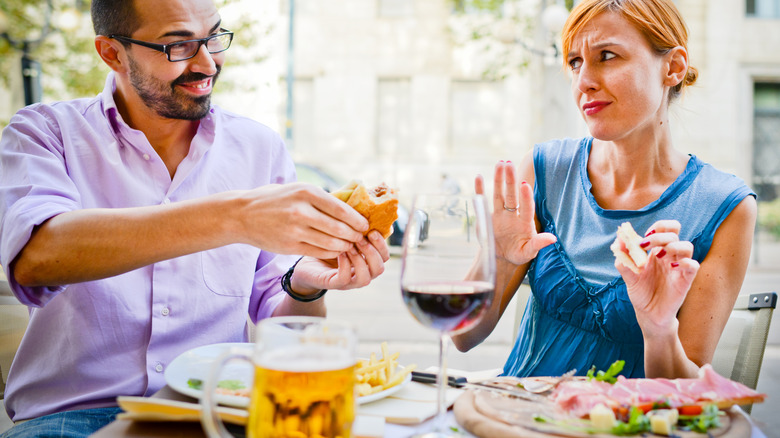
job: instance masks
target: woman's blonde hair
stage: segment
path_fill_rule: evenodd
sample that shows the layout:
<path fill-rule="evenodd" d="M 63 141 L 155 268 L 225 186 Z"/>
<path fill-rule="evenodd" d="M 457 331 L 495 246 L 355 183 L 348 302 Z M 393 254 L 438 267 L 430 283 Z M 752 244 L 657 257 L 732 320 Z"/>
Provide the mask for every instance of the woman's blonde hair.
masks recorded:
<path fill-rule="evenodd" d="M 564 26 L 562 33 L 562 46 L 564 57 L 564 65 L 568 64 L 565 55 L 570 51 L 573 37 L 594 18 L 604 12 L 615 12 L 621 14 L 643 34 L 653 49 L 659 54 L 664 54 L 675 47 L 681 46 L 687 50 L 688 31 L 685 23 L 681 15 L 671 0 L 583 0 L 571 12 Z M 698 76 L 698 69 L 689 65 L 684 79 L 678 84 L 670 89 L 669 99 L 675 98 L 680 94 L 683 87 L 694 84 Z"/>

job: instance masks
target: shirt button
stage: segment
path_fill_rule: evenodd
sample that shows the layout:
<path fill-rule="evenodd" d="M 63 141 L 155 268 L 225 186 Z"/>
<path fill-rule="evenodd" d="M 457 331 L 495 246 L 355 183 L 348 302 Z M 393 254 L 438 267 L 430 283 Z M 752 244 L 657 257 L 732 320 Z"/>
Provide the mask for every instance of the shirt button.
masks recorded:
<path fill-rule="evenodd" d="M 150 160 L 150 155 L 148 154 L 143 154 L 143 159 L 147 161 Z"/>
<path fill-rule="evenodd" d="M 171 203 L 171 200 L 170 199 L 166 197 L 165 199 L 164 197 L 163 204 L 167 204 L 166 205 Z"/>
<path fill-rule="evenodd" d="M 165 307 L 164 307 L 161 312 L 163 316 L 168 316 L 170 312 L 169 308 Z"/>
<path fill-rule="evenodd" d="M 158 363 L 157 363 L 155 367 L 155 371 L 159 373 L 161 373 L 163 371 L 163 367 L 162 364 Z"/>

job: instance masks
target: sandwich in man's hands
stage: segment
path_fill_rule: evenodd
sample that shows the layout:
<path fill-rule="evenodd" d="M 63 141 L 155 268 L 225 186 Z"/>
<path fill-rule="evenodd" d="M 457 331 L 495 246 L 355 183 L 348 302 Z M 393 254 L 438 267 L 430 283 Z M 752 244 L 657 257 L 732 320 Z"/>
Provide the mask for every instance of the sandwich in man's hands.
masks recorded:
<path fill-rule="evenodd" d="M 390 188 L 384 183 L 369 189 L 359 180 L 354 180 L 331 194 L 350 205 L 361 214 L 369 221 L 369 231 L 374 229 L 380 232 L 385 239 L 392 233 L 392 224 L 398 217 L 397 211 L 398 205 L 398 197 L 395 189 Z"/>
<path fill-rule="evenodd" d="M 617 260 L 622 264 L 630 269 L 635 273 L 639 273 L 641 268 L 646 265 L 648 258 L 648 254 L 640 245 L 643 239 L 635 231 L 629 222 L 625 222 L 617 228 L 617 237 L 610 247 Z M 623 250 L 622 246 L 624 246 L 627 252 Z M 623 241 L 623 245 L 619 244 Z"/>

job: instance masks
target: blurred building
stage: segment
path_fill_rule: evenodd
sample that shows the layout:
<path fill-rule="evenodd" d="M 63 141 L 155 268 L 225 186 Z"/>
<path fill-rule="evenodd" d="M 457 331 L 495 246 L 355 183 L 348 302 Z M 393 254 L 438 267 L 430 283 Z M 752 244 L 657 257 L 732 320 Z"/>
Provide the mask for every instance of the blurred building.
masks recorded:
<path fill-rule="evenodd" d="M 436 187 L 442 171 L 457 177 L 462 187 L 469 188 L 476 173 L 490 174 L 493 164 L 500 159 L 519 160 L 532 144 L 549 138 L 587 134 L 570 96 L 567 76 L 558 63 L 529 53 L 527 68 L 501 79 L 483 78 L 485 51 L 454 42 L 452 0 L 295 0 L 294 67 L 294 104 L 291 147 L 296 159 L 323 166 L 335 173 L 369 180 L 382 179 L 400 187 L 406 195 L 425 187 Z M 677 4 L 690 25 L 690 62 L 700 70 L 699 82 L 673 105 L 672 120 L 677 146 L 751 182 L 766 200 L 777 195 L 780 184 L 780 49 L 780 3 L 776 0 L 677 0 Z M 290 0 L 279 0 L 275 50 L 271 58 L 286 60 L 288 49 L 287 30 Z M 281 132 L 285 132 L 285 108 L 286 66 L 283 60 L 275 66 L 279 80 L 274 98 L 281 98 L 273 116 L 266 118 Z M 538 18 L 546 1 L 525 1 L 522 6 L 536 9 L 527 15 Z M 544 38 L 533 38 L 527 45 L 547 44 Z"/>

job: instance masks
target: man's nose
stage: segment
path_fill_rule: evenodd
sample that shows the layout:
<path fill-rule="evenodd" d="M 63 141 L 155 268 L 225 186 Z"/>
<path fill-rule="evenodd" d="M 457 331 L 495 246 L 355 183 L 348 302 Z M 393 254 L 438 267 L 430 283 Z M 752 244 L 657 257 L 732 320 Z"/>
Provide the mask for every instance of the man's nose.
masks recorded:
<path fill-rule="evenodd" d="M 204 43 L 199 48 L 196 54 L 192 59 L 193 65 L 192 70 L 211 76 L 217 73 L 217 64 L 214 58 L 216 56 L 222 56 L 222 54 L 211 54 Z"/>

